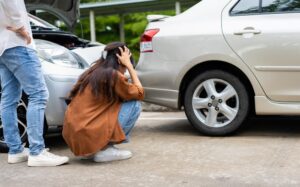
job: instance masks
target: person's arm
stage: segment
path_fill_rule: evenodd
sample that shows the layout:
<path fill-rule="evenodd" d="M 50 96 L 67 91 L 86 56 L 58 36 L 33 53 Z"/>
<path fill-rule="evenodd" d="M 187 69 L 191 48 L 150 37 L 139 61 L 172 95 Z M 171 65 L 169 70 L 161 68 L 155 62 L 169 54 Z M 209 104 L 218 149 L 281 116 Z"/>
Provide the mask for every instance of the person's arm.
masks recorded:
<path fill-rule="evenodd" d="M 115 86 L 115 91 L 118 96 L 122 99 L 126 101 L 129 100 L 143 100 L 145 95 L 143 87 L 139 86 L 135 84 L 129 83 L 126 77 L 121 73 L 117 71 L 116 71 L 114 75 L 115 76 L 117 76 L 117 80 Z"/>
<path fill-rule="evenodd" d="M 117 55 L 120 64 L 124 65 L 127 68 L 132 80 L 130 84 L 123 74 L 119 73 L 118 78 L 116 85 L 116 92 L 122 99 L 127 100 L 137 99 L 138 100 L 143 100 L 145 95 L 144 90 L 135 70 L 132 65 L 130 60 L 131 54 L 128 48 L 124 48 L 126 49 L 124 51 L 121 47 L 120 49 L 121 55 Z"/>
<path fill-rule="evenodd" d="M 132 80 L 132 83 L 137 86 L 142 87 L 142 85 L 133 66 L 131 63 L 130 59 L 131 55 L 131 54 L 128 48 L 126 48 L 126 46 L 124 51 L 123 48 L 120 47 L 119 50 L 120 48 L 121 55 L 118 55 L 117 53 L 118 60 L 119 58 L 120 64 L 124 65 L 127 68 Z"/>
<path fill-rule="evenodd" d="M 23 18 L 22 16 L 23 12 L 22 14 L 23 9 L 20 6 L 20 0 L 5 0 L 3 1 L 4 9 L 6 13 L 10 19 L 11 25 L 8 26 L 7 29 L 12 31 L 22 36 L 27 42 L 27 44 L 31 43 L 31 38 L 28 32 L 26 31 Z"/>

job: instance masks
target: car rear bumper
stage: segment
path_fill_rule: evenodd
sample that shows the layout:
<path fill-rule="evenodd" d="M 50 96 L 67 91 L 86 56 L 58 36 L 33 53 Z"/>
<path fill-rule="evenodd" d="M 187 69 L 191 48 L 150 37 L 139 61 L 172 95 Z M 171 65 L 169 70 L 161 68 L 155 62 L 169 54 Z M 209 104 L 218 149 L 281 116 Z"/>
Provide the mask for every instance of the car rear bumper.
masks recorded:
<path fill-rule="evenodd" d="M 176 90 L 159 89 L 155 88 L 144 87 L 145 93 L 145 97 L 144 101 L 147 102 L 160 105 L 177 109 L 179 108 L 178 101 L 179 92 Z"/>

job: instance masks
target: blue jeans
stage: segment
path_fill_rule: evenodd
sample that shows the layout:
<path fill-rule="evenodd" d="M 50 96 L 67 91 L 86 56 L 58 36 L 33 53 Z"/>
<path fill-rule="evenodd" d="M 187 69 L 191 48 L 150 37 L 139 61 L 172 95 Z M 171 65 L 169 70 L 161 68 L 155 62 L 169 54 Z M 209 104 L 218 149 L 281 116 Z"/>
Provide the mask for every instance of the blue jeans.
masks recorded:
<path fill-rule="evenodd" d="M 129 142 L 129 137 L 134 126 L 141 112 L 141 104 L 139 101 L 133 100 L 131 101 L 123 102 L 121 106 L 121 108 L 118 115 L 118 119 L 121 126 L 126 136 L 126 140 L 123 142 Z"/>
<path fill-rule="evenodd" d="M 31 155 L 38 155 L 45 147 L 43 138 L 44 114 L 48 97 L 48 92 L 42 72 L 41 64 L 34 50 L 24 47 L 15 47 L 6 50 L 0 58 L 0 75 L 2 91 L 1 102 L 1 115 L 5 141 L 9 148 L 9 154 L 16 154 L 22 152 L 24 148 L 22 146 L 18 128 L 17 113 L 16 109 L 22 94 L 22 88 L 28 96 L 27 119 L 27 130 L 30 152 Z"/>

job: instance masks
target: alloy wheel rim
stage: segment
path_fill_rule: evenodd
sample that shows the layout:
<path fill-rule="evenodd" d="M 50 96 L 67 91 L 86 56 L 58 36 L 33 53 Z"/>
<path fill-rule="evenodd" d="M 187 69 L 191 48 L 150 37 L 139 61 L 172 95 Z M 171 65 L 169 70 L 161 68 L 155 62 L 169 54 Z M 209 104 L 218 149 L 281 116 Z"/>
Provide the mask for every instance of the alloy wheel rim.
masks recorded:
<path fill-rule="evenodd" d="M 192 99 L 192 105 L 195 116 L 196 115 L 197 119 L 201 121 L 205 125 L 209 127 L 218 128 L 223 127 L 231 123 L 235 118 L 239 110 L 239 99 L 238 95 L 236 91 L 232 85 L 226 81 L 219 79 L 208 79 L 201 83 L 195 90 Z"/>

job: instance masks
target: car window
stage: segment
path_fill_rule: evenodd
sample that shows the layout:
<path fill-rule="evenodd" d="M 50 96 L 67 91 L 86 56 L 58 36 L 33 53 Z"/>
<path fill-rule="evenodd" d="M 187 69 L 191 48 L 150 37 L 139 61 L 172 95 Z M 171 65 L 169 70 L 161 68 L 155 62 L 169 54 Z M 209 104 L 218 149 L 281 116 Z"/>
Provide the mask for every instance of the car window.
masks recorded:
<path fill-rule="evenodd" d="M 299 11 L 300 13 L 300 0 L 263 0 L 262 5 L 262 12 L 288 12 Z"/>
<path fill-rule="evenodd" d="M 260 0 L 240 0 L 234 7 L 231 11 L 231 14 L 234 15 L 246 14 L 257 13 L 259 12 L 259 8 Z"/>

